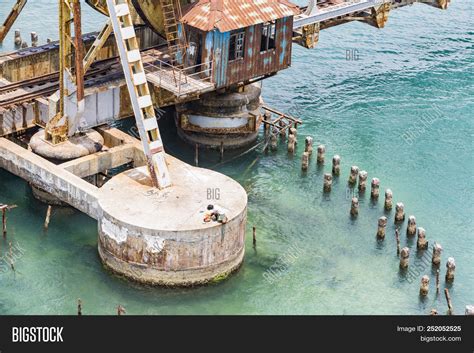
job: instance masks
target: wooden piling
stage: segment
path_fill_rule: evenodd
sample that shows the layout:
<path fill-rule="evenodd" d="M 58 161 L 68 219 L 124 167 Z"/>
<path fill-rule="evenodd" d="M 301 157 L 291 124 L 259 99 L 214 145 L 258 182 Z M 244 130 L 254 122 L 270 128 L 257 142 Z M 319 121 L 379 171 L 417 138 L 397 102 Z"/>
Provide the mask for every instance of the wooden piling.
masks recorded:
<path fill-rule="evenodd" d="M 436 293 L 439 294 L 440 290 L 440 271 L 438 268 L 436 275 Z"/>
<path fill-rule="evenodd" d="M 332 174 L 330 173 L 325 173 L 324 175 L 323 188 L 324 192 L 328 193 L 329 192 L 330 192 L 332 188 L 333 178 Z"/>
<path fill-rule="evenodd" d="M 304 152 L 302 156 L 302 169 L 303 171 L 307 171 L 309 166 L 309 154 L 308 152 Z"/>
<path fill-rule="evenodd" d="M 401 255 L 400 254 L 400 241 L 399 230 L 398 227 L 395 231 L 395 234 L 397 246 L 397 256 Z"/>
<path fill-rule="evenodd" d="M 51 205 L 48 205 L 47 211 L 44 224 L 44 229 L 45 231 L 48 230 L 51 215 L 52 207 Z"/>
<path fill-rule="evenodd" d="M 119 304 L 117 308 L 117 315 L 120 316 L 126 314 L 125 308 Z"/>
<path fill-rule="evenodd" d="M 357 197 L 353 197 L 351 201 L 351 207 L 350 214 L 354 217 L 356 217 L 359 213 L 359 202 Z"/>
<path fill-rule="evenodd" d="M 9 242 L 9 252 L 10 264 L 12 271 L 16 272 L 15 271 L 13 256 L 12 243 L 10 240 Z"/>
<path fill-rule="evenodd" d="M 324 164 L 325 159 L 325 155 L 326 149 L 324 145 L 319 145 L 317 148 L 317 163 L 320 164 Z"/>
<path fill-rule="evenodd" d="M 82 315 L 82 302 L 80 298 L 77 301 L 77 315 L 80 316 Z"/>
<path fill-rule="evenodd" d="M 452 303 L 448 288 L 445 288 L 445 295 L 448 307 L 448 315 L 453 315 L 453 310 Z"/>
<path fill-rule="evenodd" d="M 253 230 L 253 247 L 256 248 L 256 228 L 254 225 Z"/>
<path fill-rule="evenodd" d="M 2 232 L 4 237 L 6 237 L 7 233 L 7 228 L 6 224 L 7 220 L 6 215 L 6 206 L 2 206 Z"/>
<path fill-rule="evenodd" d="M 195 147 L 195 166 L 198 167 L 199 165 L 199 146 L 196 142 Z"/>

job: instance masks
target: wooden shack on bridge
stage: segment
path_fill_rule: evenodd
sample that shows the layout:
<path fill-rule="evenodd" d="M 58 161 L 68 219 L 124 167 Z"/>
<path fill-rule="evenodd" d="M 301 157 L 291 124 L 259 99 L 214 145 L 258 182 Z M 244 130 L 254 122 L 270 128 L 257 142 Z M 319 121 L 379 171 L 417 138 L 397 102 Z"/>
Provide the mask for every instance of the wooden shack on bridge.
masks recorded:
<path fill-rule="evenodd" d="M 183 16 L 180 21 L 185 27 L 185 31 L 191 46 L 193 64 L 207 66 L 217 89 L 240 84 L 246 84 L 274 74 L 279 71 L 288 68 L 291 64 L 292 41 L 293 31 L 293 17 L 301 12 L 297 6 L 286 0 L 199 0 L 183 9 Z"/>

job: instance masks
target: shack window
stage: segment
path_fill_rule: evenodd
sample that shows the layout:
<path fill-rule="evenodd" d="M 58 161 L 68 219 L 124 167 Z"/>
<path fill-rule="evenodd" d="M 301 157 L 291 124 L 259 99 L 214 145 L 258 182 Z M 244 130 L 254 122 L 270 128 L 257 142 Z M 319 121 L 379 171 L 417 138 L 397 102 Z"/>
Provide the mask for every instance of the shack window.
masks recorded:
<path fill-rule="evenodd" d="M 231 34 L 230 38 L 229 55 L 229 59 L 230 61 L 240 59 L 244 58 L 245 37 L 245 31 L 240 31 L 232 34 Z"/>
<path fill-rule="evenodd" d="M 261 41 L 261 52 L 264 52 L 275 48 L 276 28 L 276 24 L 275 20 L 270 22 L 266 23 L 263 25 Z"/>

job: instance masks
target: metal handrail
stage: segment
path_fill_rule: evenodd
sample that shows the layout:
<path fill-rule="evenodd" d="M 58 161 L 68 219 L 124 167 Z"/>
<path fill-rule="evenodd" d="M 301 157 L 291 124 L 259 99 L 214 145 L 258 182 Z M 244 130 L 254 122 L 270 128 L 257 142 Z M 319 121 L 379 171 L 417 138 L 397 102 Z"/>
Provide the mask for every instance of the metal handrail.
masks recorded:
<path fill-rule="evenodd" d="M 178 91 L 178 96 L 181 96 L 182 90 L 182 86 L 188 84 L 188 79 L 192 78 L 197 81 L 204 82 L 208 82 L 213 83 L 213 61 L 210 62 L 182 68 L 173 65 L 158 58 L 154 55 L 152 55 L 153 61 L 145 64 L 145 73 L 151 73 L 159 71 L 172 71 L 175 85 Z M 159 80 L 159 84 L 162 88 L 162 75 L 158 75 Z M 203 70 L 197 71 L 196 70 L 201 68 L 205 67 Z M 204 75 L 206 77 L 201 77 Z"/>

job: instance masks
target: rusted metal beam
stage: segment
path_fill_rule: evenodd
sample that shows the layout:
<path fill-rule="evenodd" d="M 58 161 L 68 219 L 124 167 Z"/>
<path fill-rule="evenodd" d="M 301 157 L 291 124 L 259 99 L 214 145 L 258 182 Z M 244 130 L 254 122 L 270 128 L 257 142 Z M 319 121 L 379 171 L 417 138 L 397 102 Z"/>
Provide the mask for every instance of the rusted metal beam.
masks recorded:
<path fill-rule="evenodd" d="M 0 28 L 0 43 L 2 43 L 12 26 L 21 12 L 23 8 L 27 2 L 27 0 L 17 0 L 12 9 L 10 13 L 3 24 Z"/>

